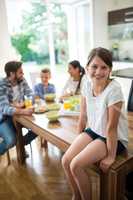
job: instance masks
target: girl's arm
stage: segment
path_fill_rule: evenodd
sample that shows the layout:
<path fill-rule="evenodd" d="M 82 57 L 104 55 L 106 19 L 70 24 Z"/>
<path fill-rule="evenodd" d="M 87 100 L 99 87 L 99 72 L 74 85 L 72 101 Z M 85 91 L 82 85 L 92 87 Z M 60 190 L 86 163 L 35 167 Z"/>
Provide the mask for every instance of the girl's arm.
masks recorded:
<path fill-rule="evenodd" d="M 117 143 L 118 142 L 117 137 L 117 131 L 119 119 L 122 106 L 122 102 L 121 102 L 114 104 L 109 107 L 108 110 L 108 119 L 106 131 L 107 135 L 107 155 L 100 163 L 100 167 L 101 167 L 103 171 L 107 171 L 107 170 L 110 166 L 115 160 L 116 155 Z"/>
<path fill-rule="evenodd" d="M 71 96 L 72 95 L 69 91 L 69 89 L 71 85 L 71 78 L 69 78 L 65 84 L 65 85 L 62 90 L 60 97 L 60 100 L 64 100 L 66 98 Z"/>
<path fill-rule="evenodd" d="M 81 96 L 80 110 L 80 114 L 78 123 L 77 132 L 79 133 L 83 132 L 84 128 L 85 129 L 87 121 L 87 116 L 86 105 L 86 101 L 85 97 Z"/>

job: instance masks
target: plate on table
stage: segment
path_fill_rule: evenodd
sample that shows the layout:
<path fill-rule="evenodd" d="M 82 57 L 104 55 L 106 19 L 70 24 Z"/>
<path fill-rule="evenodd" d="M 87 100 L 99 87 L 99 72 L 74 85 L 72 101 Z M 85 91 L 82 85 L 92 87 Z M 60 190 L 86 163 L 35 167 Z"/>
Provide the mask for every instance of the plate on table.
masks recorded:
<path fill-rule="evenodd" d="M 70 99 L 65 100 L 60 110 L 60 115 L 65 116 L 79 116 L 80 112 L 80 96 L 76 95 L 78 96 L 74 95 L 76 96 L 72 96 L 68 98 Z"/>
<path fill-rule="evenodd" d="M 79 116 L 80 112 L 81 111 L 67 109 L 66 108 L 65 110 L 63 105 L 59 112 L 59 116 Z"/>

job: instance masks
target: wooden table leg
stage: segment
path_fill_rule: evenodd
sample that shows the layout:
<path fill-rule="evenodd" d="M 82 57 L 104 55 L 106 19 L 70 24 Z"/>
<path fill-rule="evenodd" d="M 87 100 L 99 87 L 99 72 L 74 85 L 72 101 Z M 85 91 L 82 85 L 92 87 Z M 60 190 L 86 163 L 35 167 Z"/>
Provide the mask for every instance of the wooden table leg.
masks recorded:
<path fill-rule="evenodd" d="M 108 186 L 109 188 L 108 183 L 109 175 L 107 172 L 106 174 L 101 171 L 100 176 L 100 200 L 108 200 L 107 195 L 108 197 L 108 192 L 107 194 L 108 190 Z"/>
<path fill-rule="evenodd" d="M 133 158 L 131 158 L 118 168 L 113 170 L 114 169 L 110 169 L 108 173 L 101 173 L 100 177 L 101 183 L 100 187 L 101 191 L 100 192 L 100 200 L 125 200 L 125 196 L 126 188 L 125 184 L 126 182 L 126 175 L 132 171 L 133 169 Z"/>
<path fill-rule="evenodd" d="M 123 200 L 120 196 L 118 199 L 118 194 L 119 190 L 121 191 L 120 189 L 118 190 L 118 175 L 117 171 L 111 170 L 109 172 L 105 173 L 101 173 L 101 187 L 100 200 Z M 119 183 L 119 185 L 120 183 L 122 188 L 123 188 L 122 186 L 123 182 Z M 122 196 L 121 193 L 120 195 Z"/>
<path fill-rule="evenodd" d="M 9 149 L 6 154 L 7 156 L 8 165 L 10 165 L 11 161 L 9 151 Z"/>
<path fill-rule="evenodd" d="M 47 149 L 48 147 L 47 140 L 45 140 L 45 139 L 41 137 L 41 147 Z"/>
<path fill-rule="evenodd" d="M 25 152 L 23 139 L 22 130 L 22 125 L 15 121 L 14 124 L 16 128 L 17 136 L 16 134 L 17 140 L 16 146 L 17 150 L 17 157 L 18 161 L 20 164 L 24 164 L 25 162 Z"/>

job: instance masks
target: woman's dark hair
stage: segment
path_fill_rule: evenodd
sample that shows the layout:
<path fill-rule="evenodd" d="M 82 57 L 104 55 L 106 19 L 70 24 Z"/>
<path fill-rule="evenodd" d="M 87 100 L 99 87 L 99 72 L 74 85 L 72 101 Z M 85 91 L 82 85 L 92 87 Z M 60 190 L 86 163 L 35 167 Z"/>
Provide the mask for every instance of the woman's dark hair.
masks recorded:
<path fill-rule="evenodd" d="M 92 50 L 89 55 L 88 58 L 87 66 L 88 64 L 89 66 L 89 64 L 93 59 L 96 55 L 97 56 L 101 58 L 105 63 L 107 65 L 112 69 L 112 65 L 113 67 L 112 62 L 112 53 L 107 49 L 100 47 L 96 48 L 92 49 Z"/>
<path fill-rule="evenodd" d="M 7 76 L 8 78 L 10 76 L 10 72 L 17 72 L 18 69 L 22 66 L 22 62 L 16 61 L 9 61 L 11 62 L 7 62 L 5 65 L 4 69 Z"/>
<path fill-rule="evenodd" d="M 79 91 L 82 78 L 85 73 L 85 69 L 81 66 L 79 61 L 75 60 L 72 61 L 68 63 L 73 66 L 74 69 L 78 68 L 80 73 L 80 77 L 79 82 L 75 91 L 75 94 L 78 94 L 78 90 Z"/>

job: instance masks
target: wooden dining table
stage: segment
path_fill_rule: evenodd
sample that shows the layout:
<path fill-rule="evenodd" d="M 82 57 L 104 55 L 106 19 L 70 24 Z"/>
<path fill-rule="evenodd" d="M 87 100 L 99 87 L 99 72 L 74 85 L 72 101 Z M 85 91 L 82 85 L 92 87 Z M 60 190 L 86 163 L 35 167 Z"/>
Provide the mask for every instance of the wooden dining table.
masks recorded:
<path fill-rule="evenodd" d="M 30 117 L 26 116 L 16 116 L 14 117 L 14 121 L 17 131 L 17 155 L 19 163 L 23 164 L 25 160 L 25 156 L 22 132 L 22 128 L 24 127 L 30 129 L 36 134 L 40 136 L 46 140 L 47 141 L 55 145 L 60 149 L 65 152 L 67 149 L 77 136 L 78 135 L 76 129 L 77 127 L 78 117 L 73 116 L 71 117 L 60 117 L 58 121 L 53 123 L 50 123 L 46 117 L 45 114 L 34 114 L 34 115 Z M 133 136 L 132 138 L 133 120 L 133 113 L 129 112 L 128 111 L 129 133 L 129 143 L 128 152 L 126 152 L 126 154 L 121 155 L 116 158 L 116 160 L 110 168 L 108 172 L 109 173 L 103 173 L 99 168 L 97 165 L 93 165 L 92 168 L 100 177 L 100 192 L 98 192 L 97 197 L 98 198 L 93 198 L 91 199 L 110 200 L 119 200 L 123 199 L 125 192 L 125 181 L 126 175 L 132 171 L 133 167 L 133 157 L 132 144 Z M 98 184 L 96 182 L 94 186 Z M 99 185 L 99 180 L 98 183 Z"/>
<path fill-rule="evenodd" d="M 77 136 L 78 135 L 76 130 L 77 126 L 78 118 L 77 116 L 65 116 L 59 117 L 58 121 L 54 122 L 49 122 L 47 118 L 46 117 L 45 113 L 41 114 L 34 114 L 31 116 L 18 115 L 14 116 L 14 122 L 17 132 L 17 145 L 16 143 L 17 151 L 17 158 L 19 162 L 19 163 L 23 164 L 25 161 L 25 153 L 23 140 L 22 129 L 23 127 L 29 129 L 31 129 L 34 133 L 43 138 L 48 142 L 52 143 L 53 144 L 63 151 L 66 151 L 67 149 Z"/>

